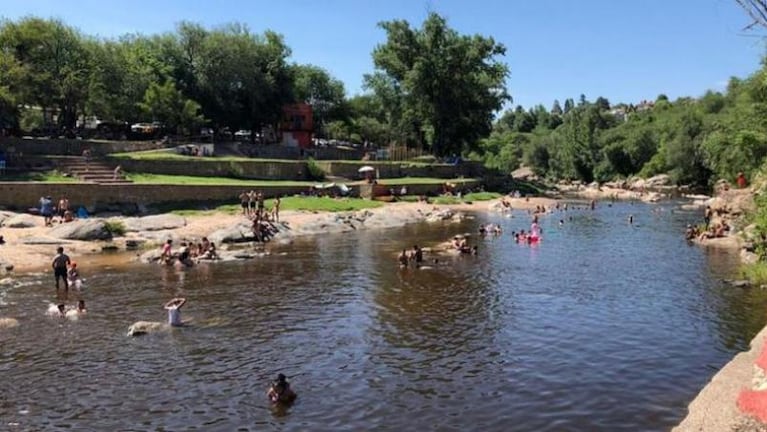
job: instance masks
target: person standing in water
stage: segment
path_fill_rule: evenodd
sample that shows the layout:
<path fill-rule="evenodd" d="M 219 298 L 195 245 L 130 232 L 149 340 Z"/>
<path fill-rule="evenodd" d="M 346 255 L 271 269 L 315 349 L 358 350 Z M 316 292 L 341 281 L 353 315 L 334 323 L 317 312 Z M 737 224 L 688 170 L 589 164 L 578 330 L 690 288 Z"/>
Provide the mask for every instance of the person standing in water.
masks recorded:
<path fill-rule="evenodd" d="M 54 271 L 56 289 L 57 293 L 59 289 L 59 280 L 60 278 L 63 282 L 65 292 L 69 291 L 68 290 L 68 282 L 67 278 L 68 268 L 71 262 L 69 257 L 64 253 L 64 247 L 57 247 L 57 253 L 52 262 L 52 267 Z"/>
<path fill-rule="evenodd" d="M 285 375 L 280 373 L 275 381 L 271 385 L 267 393 L 269 400 L 274 404 L 280 403 L 289 404 L 295 400 L 297 396 L 295 392 L 290 387 L 290 385 L 287 381 Z"/>
<path fill-rule="evenodd" d="M 164 307 L 168 312 L 168 324 L 171 326 L 179 326 L 183 325 L 181 320 L 180 309 L 186 302 L 186 298 L 174 298 L 166 303 Z"/>

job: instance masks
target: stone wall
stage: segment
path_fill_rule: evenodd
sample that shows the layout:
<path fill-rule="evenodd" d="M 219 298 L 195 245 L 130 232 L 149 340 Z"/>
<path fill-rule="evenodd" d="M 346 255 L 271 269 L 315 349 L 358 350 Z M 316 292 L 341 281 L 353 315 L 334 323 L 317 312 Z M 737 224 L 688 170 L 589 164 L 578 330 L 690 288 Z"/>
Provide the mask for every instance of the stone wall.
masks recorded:
<path fill-rule="evenodd" d="M 274 186 L 254 188 L 243 186 L 173 185 L 103 185 L 86 183 L 76 184 L 53 184 L 18 182 L 0 182 L 0 206 L 17 211 L 38 206 L 40 197 L 49 195 L 56 201 L 63 196 L 68 197 L 72 206 L 77 207 L 82 205 L 90 210 L 103 209 L 115 204 L 134 204 L 140 206 L 178 202 L 190 203 L 195 202 L 211 202 L 220 203 L 224 202 L 239 203 L 238 195 L 244 190 L 255 189 L 263 192 L 268 197 L 299 194 L 307 189 L 303 186 Z"/>
<path fill-rule="evenodd" d="M 212 158 L 201 157 L 193 160 L 154 160 L 114 159 L 114 164 L 120 164 L 126 172 L 211 177 L 230 177 L 248 179 L 281 180 L 308 180 L 308 172 L 306 162 L 298 161 L 225 161 Z"/>
<path fill-rule="evenodd" d="M 140 206 L 175 203 L 221 203 L 228 202 L 235 204 L 239 202 L 238 196 L 243 190 L 254 189 L 263 192 L 267 198 L 300 194 L 307 190 L 307 186 L 268 186 L 264 187 L 189 185 L 142 185 L 134 184 L 112 185 L 103 185 L 87 183 L 69 184 L 52 184 L 28 182 L 0 182 L 0 207 L 15 210 L 23 210 L 38 206 L 40 197 L 49 195 L 56 201 L 63 196 L 68 197 L 73 207 L 85 206 L 89 211 L 108 208 L 114 205 L 130 204 Z M 408 194 L 420 195 L 442 192 L 442 184 L 407 184 Z M 457 190 L 468 190 L 482 183 L 478 181 L 468 181 L 457 185 Z M 360 194 L 360 186 L 351 186 L 353 195 Z M 398 191 L 402 186 L 392 186 Z"/>
<path fill-rule="evenodd" d="M 7 137 L 0 137 L 0 151 L 12 155 L 44 155 L 81 156 L 84 149 L 90 149 L 94 157 L 113 153 L 143 151 L 164 148 L 159 142 L 147 141 L 102 141 L 67 139 L 44 139 L 40 138 L 26 139 Z"/>

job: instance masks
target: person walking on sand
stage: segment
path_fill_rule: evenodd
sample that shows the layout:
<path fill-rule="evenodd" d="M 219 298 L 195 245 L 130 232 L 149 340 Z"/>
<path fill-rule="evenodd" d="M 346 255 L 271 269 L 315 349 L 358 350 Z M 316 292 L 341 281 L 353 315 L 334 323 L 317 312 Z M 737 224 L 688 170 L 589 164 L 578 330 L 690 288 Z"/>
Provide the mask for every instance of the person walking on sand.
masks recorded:
<path fill-rule="evenodd" d="M 272 213 L 272 217 L 275 222 L 279 222 L 279 214 L 281 201 L 279 196 L 276 196 L 273 203 Z"/>
<path fill-rule="evenodd" d="M 55 282 L 57 293 L 59 289 L 59 278 L 63 281 L 65 292 L 68 292 L 68 274 L 68 267 L 71 263 L 70 259 L 64 252 L 64 247 L 57 247 L 57 253 L 52 262 L 52 267 L 54 271 Z"/>

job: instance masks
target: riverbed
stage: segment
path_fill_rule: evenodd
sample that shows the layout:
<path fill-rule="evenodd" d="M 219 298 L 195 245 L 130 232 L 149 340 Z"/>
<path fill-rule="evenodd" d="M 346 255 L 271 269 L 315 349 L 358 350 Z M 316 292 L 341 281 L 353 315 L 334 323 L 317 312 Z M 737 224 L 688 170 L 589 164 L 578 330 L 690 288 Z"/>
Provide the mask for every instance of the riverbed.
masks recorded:
<path fill-rule="evenodd" d="M 313 431 L 368 430 L 613 431 L 668 430 L 686 415 L 686 406 L 716 371 L 742 349 L 766 323 L 767 293 L 729 287 L 720 280 L 734 276 L 738 253 L 690 246 L 683 238 L 684 225 L 700 215 L 674 210 L 676 205 L 604 204 L 594 210 L 572 210 L 542 217 L 543 241 L 533 246 L 514 244 L 510 231 L 529 228 L 530 216 L 520 211 L 512 216 L 485 213 L 459 223 L 428 224 L 306 238 L 270 250 L 271 254 L 252 261 L 201 265 L 184 272 L 155 265 L 125 264 L 83 269 L 88 315 L 75 322 L 45 317 L 45 310 L 55 298 L 50 275 L 29 275 L 0 290 L 0 316 L 18 318 L 20 327 L 0 331 L 0 430 L 309 430 Z M 503 236 L 470 239 L 479 245 L 479 256 L 443 257 L 429 269 L 398 269 L 395 258 L 398 251 L 416 244 L 428 246 L 488 222 L 502 225 Z M 134 320 L 165 320 L 162 304 L 175 295 L 189 299 L 181 314 L 191 325 L 166 333 L 128 339 L 127 328 Z M 273 409 L 264 396 L 268 383 L 279 371 L 287 375 L 300 398 L 289 409 Z"/>

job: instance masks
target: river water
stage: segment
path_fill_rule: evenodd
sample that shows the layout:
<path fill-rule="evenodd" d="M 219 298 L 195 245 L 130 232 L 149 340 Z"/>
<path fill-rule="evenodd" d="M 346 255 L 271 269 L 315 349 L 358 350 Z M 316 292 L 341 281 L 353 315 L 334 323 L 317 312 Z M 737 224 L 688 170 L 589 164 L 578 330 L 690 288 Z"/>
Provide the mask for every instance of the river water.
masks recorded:
<path fill-rule="evenodd" d="M 673 207 L 620 204 L 543 217 L 544 241 L 532 247 L 511 242 L 510 231 L 529 227 L 530 217 L 520 211 L 512 219 L 492 214 L 445 226 L 420 224 L 399 229 L 342 234 L 300 240 L 256 261 L 205 265 L 186 271 L 137 264 L 96 270 L 82 261 L 89 315 L 75 322 L 46 317 L 43 312 L 54 298 L 50 275 L 24 277 L 11 287 L 0 288 L 0 316 L 18 317 L 21 326 L 0 333 L 0 430 L 188 430 L 211 431 L 260 430 L 310 431 L 413 430 L 466 431 L 624 431 L 667 430 L 685 417 L 687 405 L 715 373 L 759 331 L 766 321 L 767 295 L 759 290 L 731 289 L 719 281 L 732 276 L 738 256 L 688 245 L 680 236 L 685 224 L 699 215 L 669 210 Z M 473 232 L 483 222 L 499 223 L 507 230 L 503 236 L 479 239 L 480 256 L 448 258 L 431 270 L 397 269 L 395 252 L 414 243 L 428 246 L 461 232 Z M 138 338 L 125 337 L 128 325 L 137 320 L 164 320 L 163 301 L 179 295 L 189 298 L 181 317 L 192 320 L 190 327 Z M 288 375 L 300 399 L 289 409 L 273 409 L 264 398 L 267 384 L 279 371 Z M 629 213 L 636 218 L 633 226 L 626 223 Z"/>

